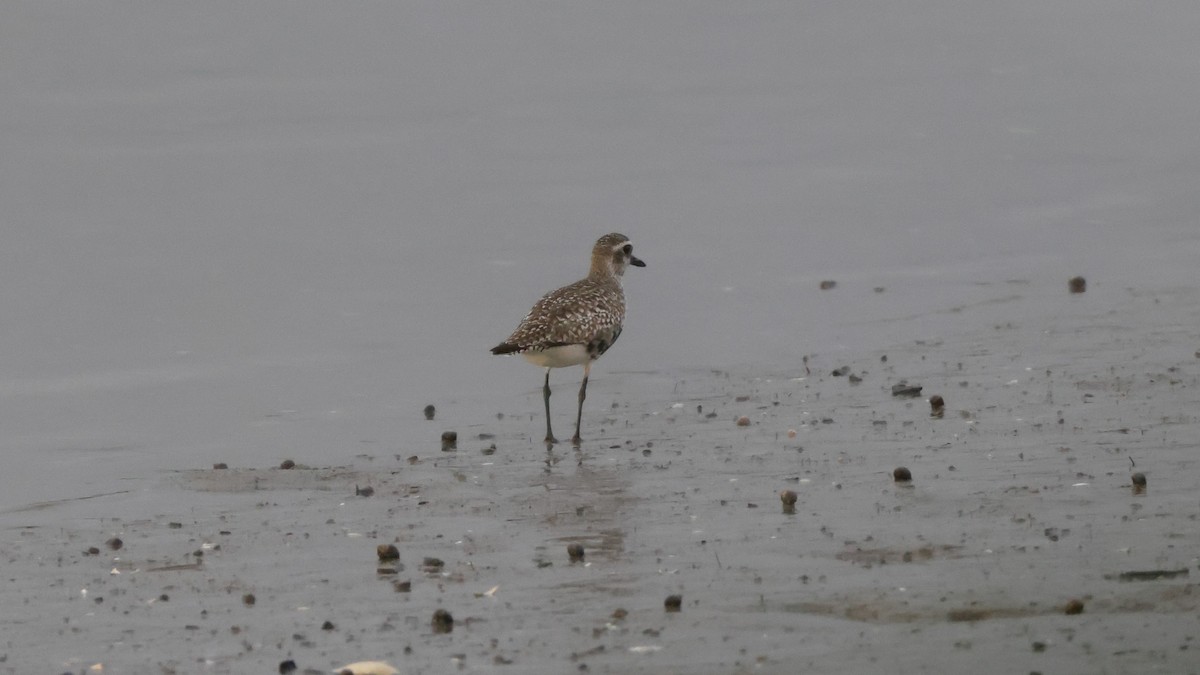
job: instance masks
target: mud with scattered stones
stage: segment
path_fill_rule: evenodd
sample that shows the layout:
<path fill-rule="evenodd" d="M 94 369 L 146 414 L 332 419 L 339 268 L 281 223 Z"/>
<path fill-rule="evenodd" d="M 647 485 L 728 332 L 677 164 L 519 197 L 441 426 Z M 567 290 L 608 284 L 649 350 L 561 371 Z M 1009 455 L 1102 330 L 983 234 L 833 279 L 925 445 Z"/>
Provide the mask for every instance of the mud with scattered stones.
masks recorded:
<path fill-rule="evenodd" d="M 1196 536 L 1200 511 L 1197 326 L 1200 292 L 1191 289 L 1160 305 L 1152 294 L 1127 294 L 1110 307 L 1078 307 L 1049 330 L 1044 322 L 994 324 L 871 352 L 780 364 L 669 372 L 607 373 L 587 405 L 583 447 L 541 444 L 540 392 L 532 389 L 458 432 L 456 448 L 444 448 L 441 422 L 413 422 L 391 451 L 355 456 L 320 467 L 256 468 L 228 459 L 228 469 L 187 467 L 120 492 L 86 499 L 32 504 L 3 513 L 6 624 L 0 672 L 83 672 L 98 663 L 108 672 L 272 672 L 289 660 L 303 673 L 325 672 L 351 660 L 384 659 L 408 674 L 459 672 L 557 673 L 966 672 L 1001 662 L 1009 672 L 1197 672 L 1200 625 Z M 997 297 L 1019 316 L 1024 300 L 997 286 Z M 920 398 L 892 396 L 899 382 L 924 387 Z M 929 395 L 944 397 L 945 417 L 930 417 Z M 912 482 L 895 482 L 893 470 L 908 467 Z M 861 381 L 831 374 L 846 365 Z M 1131 490 L 1134 472 L 1145 478 L 1142 491 Z"/>

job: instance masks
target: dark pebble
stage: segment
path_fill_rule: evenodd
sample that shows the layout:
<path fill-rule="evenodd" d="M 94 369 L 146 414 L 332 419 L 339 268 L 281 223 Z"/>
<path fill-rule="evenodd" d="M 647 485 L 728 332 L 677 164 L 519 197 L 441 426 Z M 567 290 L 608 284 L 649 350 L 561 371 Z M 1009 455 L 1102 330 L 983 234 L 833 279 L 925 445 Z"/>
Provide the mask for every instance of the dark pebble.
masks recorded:
<path fill-rule="evenodd" d="M 425 572 L 432 573 L 440 573 L 444 566 L 444 562 L 440 559 L 429 557 L 424 557 L 422 564 L 422 568 Z"/>
<path fill-rule="evenodd" d="M 494 442 L 487 447 L 482 449 L 482 455 L 489 456 L 495 454 L 497 447 Z"/>
<path fill-rule="evenodd" d="M 831 375 L 835 377 L 839 377 L 848 375 L 850 371 L 850 366 L 842 366 L 831 371 Z"/>
<path fill-rule="evenodd" d="M 572 543 L 567 546 L 567 550 L 570 561 L 575 562 L 582 562 L 585 557 L 585 549 L 580 543 Z"/>
<path fill-rule="evenodd" d="M 119 538 L 115 537 L 106 541 L 106 546 L 110 549 L 115 551 L 120 550 L 123 546 L 123 541 Z"/>
<path fill-rule="evenodd" d="M 835 288 L 837 284 L 837 282 L 833 280 L 824 280 L 820 282 L 819 287 L 822 290 L 829 290 Z"/>
<path fill-rule="evenodd" d="M 412 584 L 411 580 L 405 580 L 403 581 L 397 580 L 393 582 L 393 588 L 395 592 L 407 593 L 411 592 Z"/>
<path fill-rule="evenodd" d="M 893 477 L 896 482 L 912 482 L 912 475 L 910 470 L 905 467 L 897 467 L 893 473 Z"/>
<path fill-rule="evenodd" d="M 168 524 L 168 528 L 171 529 L 181 529 L 182 527 L 182 523 L 178 522 L 169 522 Z"/>
<path fill-rule="evenodd" d="M 931 412 L 931 417 L 938 418 L 943 418 L 945 410 L 945 403 L 943 397 L 939 395 L 935 395 L 930 398 Z"/>
<path fill-rule="evenodd" d="M 1086 280 L 1081 276 L 1077 276 L 1069 280 L 1069 291 L 1074 294 L 1083 293 L 1086 291 Z"/>
<path fill-rule="evenodd" d="M 289 459 L 290 460 L 284 460 L 281 464 L 279 469 L 288 470 L 294 469 L 296 465 L 294 461 Z"/>
<path fill-rule="evenodd" d="M 431 622 L 434 633 L 442 634 L 449 633 L 453 630 L 453 625 L 454 621 L 452 615 L 447 611 L 443 609 L 439 609 L 434 612 Z"/>
<path fill-rule="evenodd" d="M 250 593 L 245 593 L 242 598 L 244 605 L 249 606 L 254 606 L 256 603 L 256 598 L 254 594 Z"/>
<path fill-rule="evenodd" d="M 360 488 L 356 485 L 355 490 L 356 496 L 366 497 L 370 497 L 374 495 L 375 492 L 372 486 L 367 486 Z"/>
<path fill-rule="evenodd" d="M 381 544 L 377 546 L 377 556 L 381 561 L 395 560 L 399 559 L 400 553 L 397 547 L 392 544 Z"/>
<path fill-rule="evenodd" d="M 92 546 L 94 547 L 89 547 L 85 553 L 88 555 L 97 555 L 101 552 L 99 548 Z"/>
<path fill-rule="evenodd" d="M 745 416 L 742 416 L 736 419 L 736 425 L 740 427 L 744 427 L 749 426 L 751 422 L 749 417 Z"/>
<path fill-rule="evenodd" d="M 297 666 L 294 660 L 289 659 L 280 663 L 278 667 L 278 672 L 282 675 L 286 675 L 297 670 Z"/>
<path fill-rule="evenodd" d="M 322 630 L 327 631 L 332 631 L 336 629 L 336 626 L 331 621 L 327 620 L 322 624 Z"/>
<path fill-rule="evenodd" d="M 1036 653 L 1040 653 L 1045 651 L 1046 647 L 1046 643 L 1038 641 L 1032 642 L 1032 650 Z"/>
<path fill-rule="evenodd" d="M 923 387 L 919 385 L 909 385 L 906 381 L 902 381 L 892 386 L 892 395 L 896 397 L 907 398 L 914 398 L 920 396 Z"/>
<path fill-rule="evenodd" d="M 1080 600 L 1076 599 L 1072 599 L 1064 606 L 1064 613 L 1067 615 L 1076 615 L 1081 614 L 1084 610 L 1084 603 Z"/>
<path fill-rule="evenodd" d="M 441 436 L 442 450 L 444 451 L 455 450 L 457 447 L 457 433 L 453 431 L 444 431 Z"/>
<path fill-rule="evenodd" d="M 424 407 L 424 415 L 426 420 L 433 420 L 436 413 L 436 409 L 434 405 L 430 404 Z"/>
<path fill-rule="evenodd" d="M 1145 487 L 1147 483 L 1146 477 L 1143 473 L 1137 472 L 1139 473 L 1134 473 L 1131 477 L 1132 484 L 1136 487 Z"/>
<path fill-rule="evenodd" d="M 213 468 L 215 470 L 224 470 L 228 469 L 228 465 L 224 462 L 214 463 Z"/>
<path fill-rule="evenodd" d="M 664 602 L 664 608 L 666 612 L 677 612 L 681 611 L 682 601 L 682 596 L 677 594 L 667 596 Z"/>

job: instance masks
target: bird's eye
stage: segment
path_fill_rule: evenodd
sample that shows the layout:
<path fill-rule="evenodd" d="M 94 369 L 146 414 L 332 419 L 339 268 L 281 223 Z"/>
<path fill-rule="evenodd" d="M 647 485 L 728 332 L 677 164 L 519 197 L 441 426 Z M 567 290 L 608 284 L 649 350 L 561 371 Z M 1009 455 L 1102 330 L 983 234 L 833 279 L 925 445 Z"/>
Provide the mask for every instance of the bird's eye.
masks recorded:
<path fill-rule="evenodd" d="M 626 254 L 631 254 L 632 250 L 632 245 L 630 244 L 626 244 L 623 248 L 623 252 Z"/>

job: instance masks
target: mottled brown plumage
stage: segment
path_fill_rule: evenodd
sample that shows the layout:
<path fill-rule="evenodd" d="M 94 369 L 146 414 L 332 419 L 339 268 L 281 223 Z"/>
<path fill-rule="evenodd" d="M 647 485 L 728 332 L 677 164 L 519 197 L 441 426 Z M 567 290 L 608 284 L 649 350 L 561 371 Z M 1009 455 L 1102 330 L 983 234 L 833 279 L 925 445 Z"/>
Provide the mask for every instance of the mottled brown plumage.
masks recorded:
<path fill-rule="evenodd" d="M 621 278 L 629 265 L 644 267 L 644 263 L 632 255 L 632 245 L 624 235 L 613 233 L 600 238 L 593 247 L 589 274 L 585 278 L 546 294 L 536 303 L 509 338 L 491 350 L 493 354 L 521 354 L 529 361 L 548 369 L 543 390 L 547 419 L 546 443 L 556 442 L 551 430 L 549 411 L 549 372 L 551 368 L 583 365 L 585 370 L 579 396 L 579 406 L 574 443 L 579 444 L 581 412 L 591 363 L 611 347 L 622 331 L 625 309 Z"/>

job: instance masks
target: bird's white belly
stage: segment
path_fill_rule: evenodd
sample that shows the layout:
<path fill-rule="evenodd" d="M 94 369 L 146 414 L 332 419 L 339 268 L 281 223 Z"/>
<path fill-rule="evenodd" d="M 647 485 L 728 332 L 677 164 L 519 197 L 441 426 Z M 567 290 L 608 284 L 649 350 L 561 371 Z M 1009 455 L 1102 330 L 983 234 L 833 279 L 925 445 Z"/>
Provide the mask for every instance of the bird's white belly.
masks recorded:
<path fill-rule="evenodd" d="M 585 344 L 570 344 L 536 351 L 532 350 L 521 353 L 528 361 L 542 367 L 555 368 L 581 365 L 591 360 Z"/>

